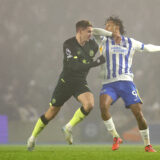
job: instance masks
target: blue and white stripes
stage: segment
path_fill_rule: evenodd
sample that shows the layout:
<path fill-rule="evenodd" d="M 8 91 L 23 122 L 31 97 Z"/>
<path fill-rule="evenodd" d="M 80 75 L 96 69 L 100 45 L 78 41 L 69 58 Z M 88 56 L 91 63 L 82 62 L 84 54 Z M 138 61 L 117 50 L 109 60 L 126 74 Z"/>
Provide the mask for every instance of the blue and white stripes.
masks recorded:
<path fill-rule="evenodd" d="M 107 70 L 108 74 L 107 75 L 107 79 L 110 79 L 110 70 L 111 72 L 110 66 L 110 62 L 109 49 L 109 42 L 108 37 L 106 43 L 105 49 L 106 47 L 106 58 L 107 64 L 106 62 L 107 66 Z"/>
<path fill-rule="evenodd" d="M 103 54 L 106 58 L 106 63 L 104 64 L 103 65 L 102 69 L 104 74 L 102 83 L 107 83 L 116 81 L 121 80 L 127 80 L 132 81 L 133 79 L 133 74 L 131 70 L 133 56 L 136 50 L 143 50 L 144 48 L 144 44 L 130 38 L 124 37 L 122 35 L 122 40 L 120 45 L 116 45 L 112 38 L 110 37 L 106 37 L 101 44 L 103 49 Z M 139 43 L 136 43 L 137 42 Z"/>
<path fill-rule="evenodd" d="M 129 37 L 128 40 L 128 45 L 129 45 L 128 49 L 128 53 L 129 54 L 125 55 L 125 73 L 128 73 L 128 69 L 130 64 L 129 63 L 129 57 L 131 53 L 132 42 L 131 41 Z"/>

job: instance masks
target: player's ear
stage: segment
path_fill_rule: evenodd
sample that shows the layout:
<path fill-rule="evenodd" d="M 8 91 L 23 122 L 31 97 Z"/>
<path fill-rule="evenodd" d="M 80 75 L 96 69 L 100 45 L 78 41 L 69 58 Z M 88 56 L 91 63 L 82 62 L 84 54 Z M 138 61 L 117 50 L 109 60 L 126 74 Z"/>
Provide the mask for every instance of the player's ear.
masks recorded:
<path fill-rule="evenodd" d="M 81 28 L 78 28 L 76 31 L 76 33 L 80 33 Z"/>
<path fill-rule="evenodd" d="M 82 33 L 83 29 L 81 27 L 79 30 L 79 33 Z"/>

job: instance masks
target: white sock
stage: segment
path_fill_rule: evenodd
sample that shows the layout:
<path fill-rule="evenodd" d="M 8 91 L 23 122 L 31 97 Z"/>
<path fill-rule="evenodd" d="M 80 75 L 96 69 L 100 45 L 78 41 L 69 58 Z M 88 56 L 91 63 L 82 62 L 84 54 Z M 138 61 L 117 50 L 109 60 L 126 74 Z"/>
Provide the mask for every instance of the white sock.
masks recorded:
<path fill-rule="evenodd" d="M 73 127 L 70 123 L 68 123 L 64 126 L 70 131 L 71 131 Z"/>
<path fill-rule="evenodd" d="M 115 128 L 114 121 L 113 123 L 112 116 L 109 120 L 105 121 L 104 122 L 105 125 L 107 130 L 110 132 L 113 137 L 120 137 Z"/>
<path fill-rule="evenodd" d="M 35 137 L 31 135 L 29 139 L 31 140 L 29 141 L 35 141 L 37 139 Z"/>
<path fill-rule="evenodd" d="M 150 145 L 150 140 L 149 133 L 149 129 L 148 128 L 144 130 L 139 130 L 142 138 L 144 142 L 144 144 L 145 146 Z"/>

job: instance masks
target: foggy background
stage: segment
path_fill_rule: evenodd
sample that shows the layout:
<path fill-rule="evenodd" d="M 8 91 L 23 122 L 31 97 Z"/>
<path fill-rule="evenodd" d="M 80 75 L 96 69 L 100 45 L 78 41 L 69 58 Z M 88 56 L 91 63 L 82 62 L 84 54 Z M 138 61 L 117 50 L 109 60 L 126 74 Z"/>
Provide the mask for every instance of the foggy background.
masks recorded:
<path fill-rule="evenodd" d="M 126 36 L 131 37 L 142 42 L 160 45 L 160 0 L 98 0 L 0 0 L 0 115 L 7 115 L 8 119 L 9 143 L 26 143 L 37 120 L 48 108 L 50 99 L 59 75 L 62 70 L 63 53 L 62 48 L 63 42 L 67 39 L 75 35 L 75 23 L 80 20 L 85 19 L 90 20 L 94 26 L 103 28 L 105 20 L 108 16 L 117 15 L 123 20 L 125 28 L 127 32 Z M 143 112 L 150 127 L 151 142 L 156 143 L 160 143 L 159 134 L 160 136 L 160 82 L 159 80 L 160 76 L 159 72 L 160 64 L 160 53 L 136 53 L 133 60 L 133 71 L 135 75 L 134 81 L 144 102 L 143 108 Z M 95 106 L 93 110 L 85 120 L 73 129 L 73 134 L 75 143 L 108 143 L 112 142 L 112 138 L 106 130 L 100 116 L 99 103 L 99 92 L 101 88 L 101 82 L 98 76 L 100 70 L 98 67 L 91 70 L 88 77 L 89 86 L 93 92 L 95 97 Z M 38 143 L 65 143 L 63 135 L 60 128 L 67 123 L 80 105 L 73 97 L 63 105 L 63 107 L 55 119 L 50 122 L 43 132 L 39 136 Z M 111 112 L 118 131 L 126 143 L 143 143 L 140 139 L 139 134 L 136 128 L 137 126 L 136 121 L 129 109 L 125 109 L 123 102 L 120 100 L 111 107 Z"/>

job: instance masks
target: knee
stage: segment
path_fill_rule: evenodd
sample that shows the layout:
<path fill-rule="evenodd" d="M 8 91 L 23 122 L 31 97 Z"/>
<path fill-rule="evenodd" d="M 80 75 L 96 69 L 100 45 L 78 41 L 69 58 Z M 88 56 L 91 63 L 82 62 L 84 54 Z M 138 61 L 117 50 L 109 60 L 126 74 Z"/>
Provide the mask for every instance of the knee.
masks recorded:
<path fill-rule="evenodd" d="M 54 111 L 55 113 L 54 108 L 52 105 L 51 108 L 50 106 L 47 112 L 49 116 L 50 114 L 51 117 L 54 116 Z"/>
<path fill-rule="evenodd" d="M 86 111 L 86 112 L 90 112 L 93 108 L 94 106 L 94 102 L 89 101 L 89 102 L 84 103 L 83 106 Z"/>
<path fill-rule="evenodd" d="M 106 103 L 102 103 L 104 104 L 100 104 L 101 116 L 104 121 L 108 120 L 111 116 L 109 112 L 109 106 L 111 106 Z"/>
<path fill-rule="evenodd" d="M 92 110 L 94 106 L 94 102 L 88 102 L 86 105 L 89 110 Z"/>
<path fill-rule="evenodd" d="M 48 121 L 52 120 L 57 114 L 59 112 L 60 108 L 61 107 L 58 107 L 50 106 L 48 110 L 46 111 L 45 116 Z"/>
<path fill-rule="evenodd" d="M 108 111 L 110 106 L 107 102 L 103 101 L 101 102 L 100 103 L 100 107 L 101 111 Z"/>

